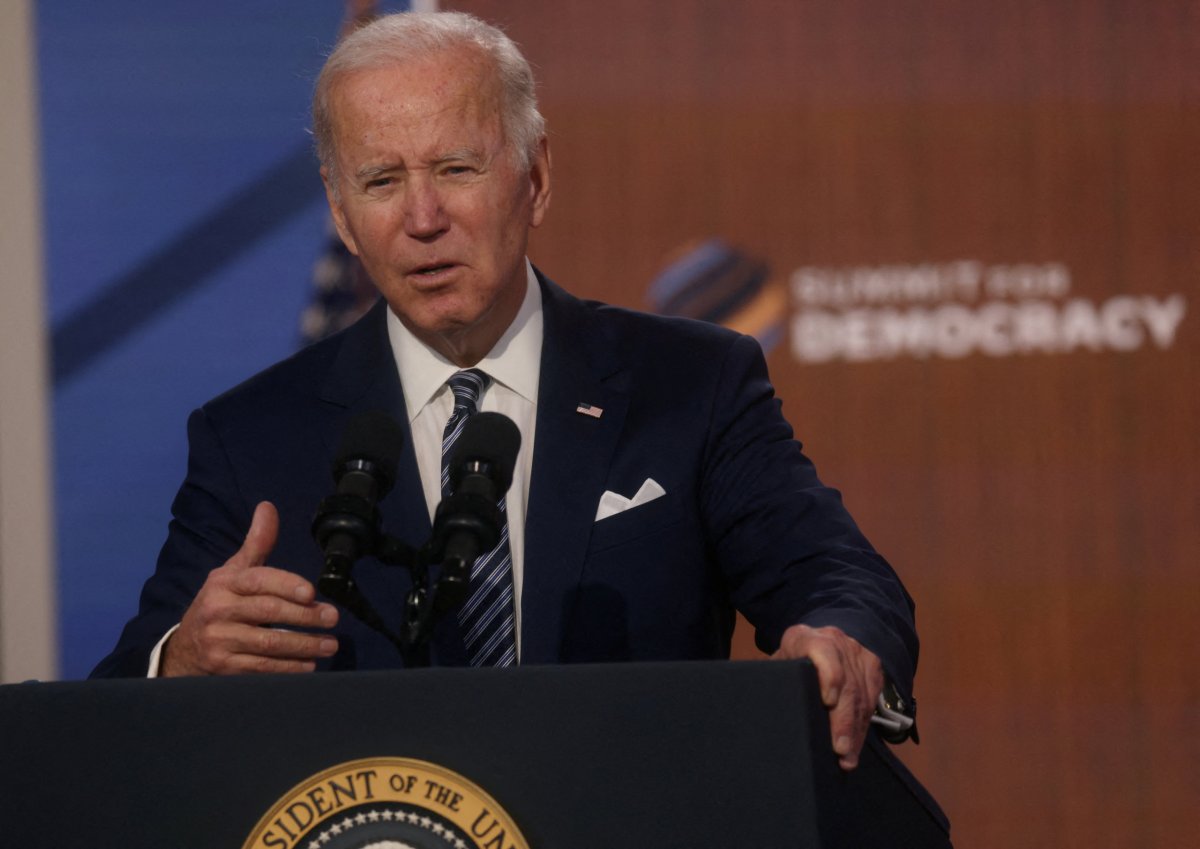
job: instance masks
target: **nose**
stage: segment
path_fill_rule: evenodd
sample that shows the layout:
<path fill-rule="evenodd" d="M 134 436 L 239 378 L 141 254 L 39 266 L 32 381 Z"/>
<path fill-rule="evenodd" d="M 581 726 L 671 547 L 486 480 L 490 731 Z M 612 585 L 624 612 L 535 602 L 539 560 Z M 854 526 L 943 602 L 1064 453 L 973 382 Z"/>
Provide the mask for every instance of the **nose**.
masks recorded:
<path fill-rule="evenodd" d="M 442 200 L 440 191 L 430 180 L 416 179 L 411 180 L 407 188 L 404 224 L 406 234 L 414 239 L 427 240 L 434 238 L 449 228 L 449 221 Z"/>

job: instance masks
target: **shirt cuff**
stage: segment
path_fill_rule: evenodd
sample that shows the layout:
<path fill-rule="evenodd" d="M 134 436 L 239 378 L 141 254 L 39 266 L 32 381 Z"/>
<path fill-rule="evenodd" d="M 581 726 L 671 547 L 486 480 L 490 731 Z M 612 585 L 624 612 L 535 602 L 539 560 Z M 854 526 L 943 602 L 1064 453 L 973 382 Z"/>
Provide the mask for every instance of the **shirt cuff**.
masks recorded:
<path fill-rule="evenodd" d="M 160 677 L 160 664 L 162 651 L 167 641 L 175 632 L 179 627 L 178 623 L 169 629 L 154 647 L 150 654 L 147 674 L 146 678 L 155 678 Z"/>

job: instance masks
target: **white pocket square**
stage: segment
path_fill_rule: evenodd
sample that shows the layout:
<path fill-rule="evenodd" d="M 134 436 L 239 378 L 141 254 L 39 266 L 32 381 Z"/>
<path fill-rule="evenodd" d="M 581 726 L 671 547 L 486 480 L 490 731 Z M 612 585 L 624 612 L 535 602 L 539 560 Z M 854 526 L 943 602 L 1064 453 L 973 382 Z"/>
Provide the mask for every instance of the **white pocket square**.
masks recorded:
<path fill-rule="evenodd" d="M 640 506 L 666 494 L 662 486 L 652 479 L 648 478 L 633 497 L 629 498 L 610 491 L 605 491 L 600 499 L 594 521 L 599 521 L 634 507 Z"/>

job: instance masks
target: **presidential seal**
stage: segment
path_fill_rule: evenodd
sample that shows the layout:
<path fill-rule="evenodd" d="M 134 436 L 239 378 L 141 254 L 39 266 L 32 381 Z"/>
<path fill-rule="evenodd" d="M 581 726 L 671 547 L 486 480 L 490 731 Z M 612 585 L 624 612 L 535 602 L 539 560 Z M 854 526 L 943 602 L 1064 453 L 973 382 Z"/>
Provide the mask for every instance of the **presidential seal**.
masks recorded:
<path fill-rule="evenodd" d="M 243 849 L 530 849 L 512 820 L 487 793 L 466 778 L 436 764 L 407 758 L 372 758 L 342 763 L 311 777 L 294 787 L 263 816 L 243 845 Z"/>

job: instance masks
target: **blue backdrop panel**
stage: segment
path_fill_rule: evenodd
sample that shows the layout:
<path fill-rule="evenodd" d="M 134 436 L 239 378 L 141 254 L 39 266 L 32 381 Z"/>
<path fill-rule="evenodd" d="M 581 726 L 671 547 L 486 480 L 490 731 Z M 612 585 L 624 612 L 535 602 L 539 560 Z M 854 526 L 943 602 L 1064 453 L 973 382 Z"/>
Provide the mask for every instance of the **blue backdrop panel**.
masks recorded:
<path fill-rule="evenodd" d="M 307 108 L 313 79 L 338 30 L 343 4 L 327 0 L 162 2 L 51 0 L 37 4 L 49 301 L 55 372 L 54 435 L 62 677 L 82 677 L 112 645 L 156 556 L 185 462 L 184 422 L 190 409 L 295 349 L 313 263 L 322 248 L 326 216 L 315 161 L 308 153 Z"/>

